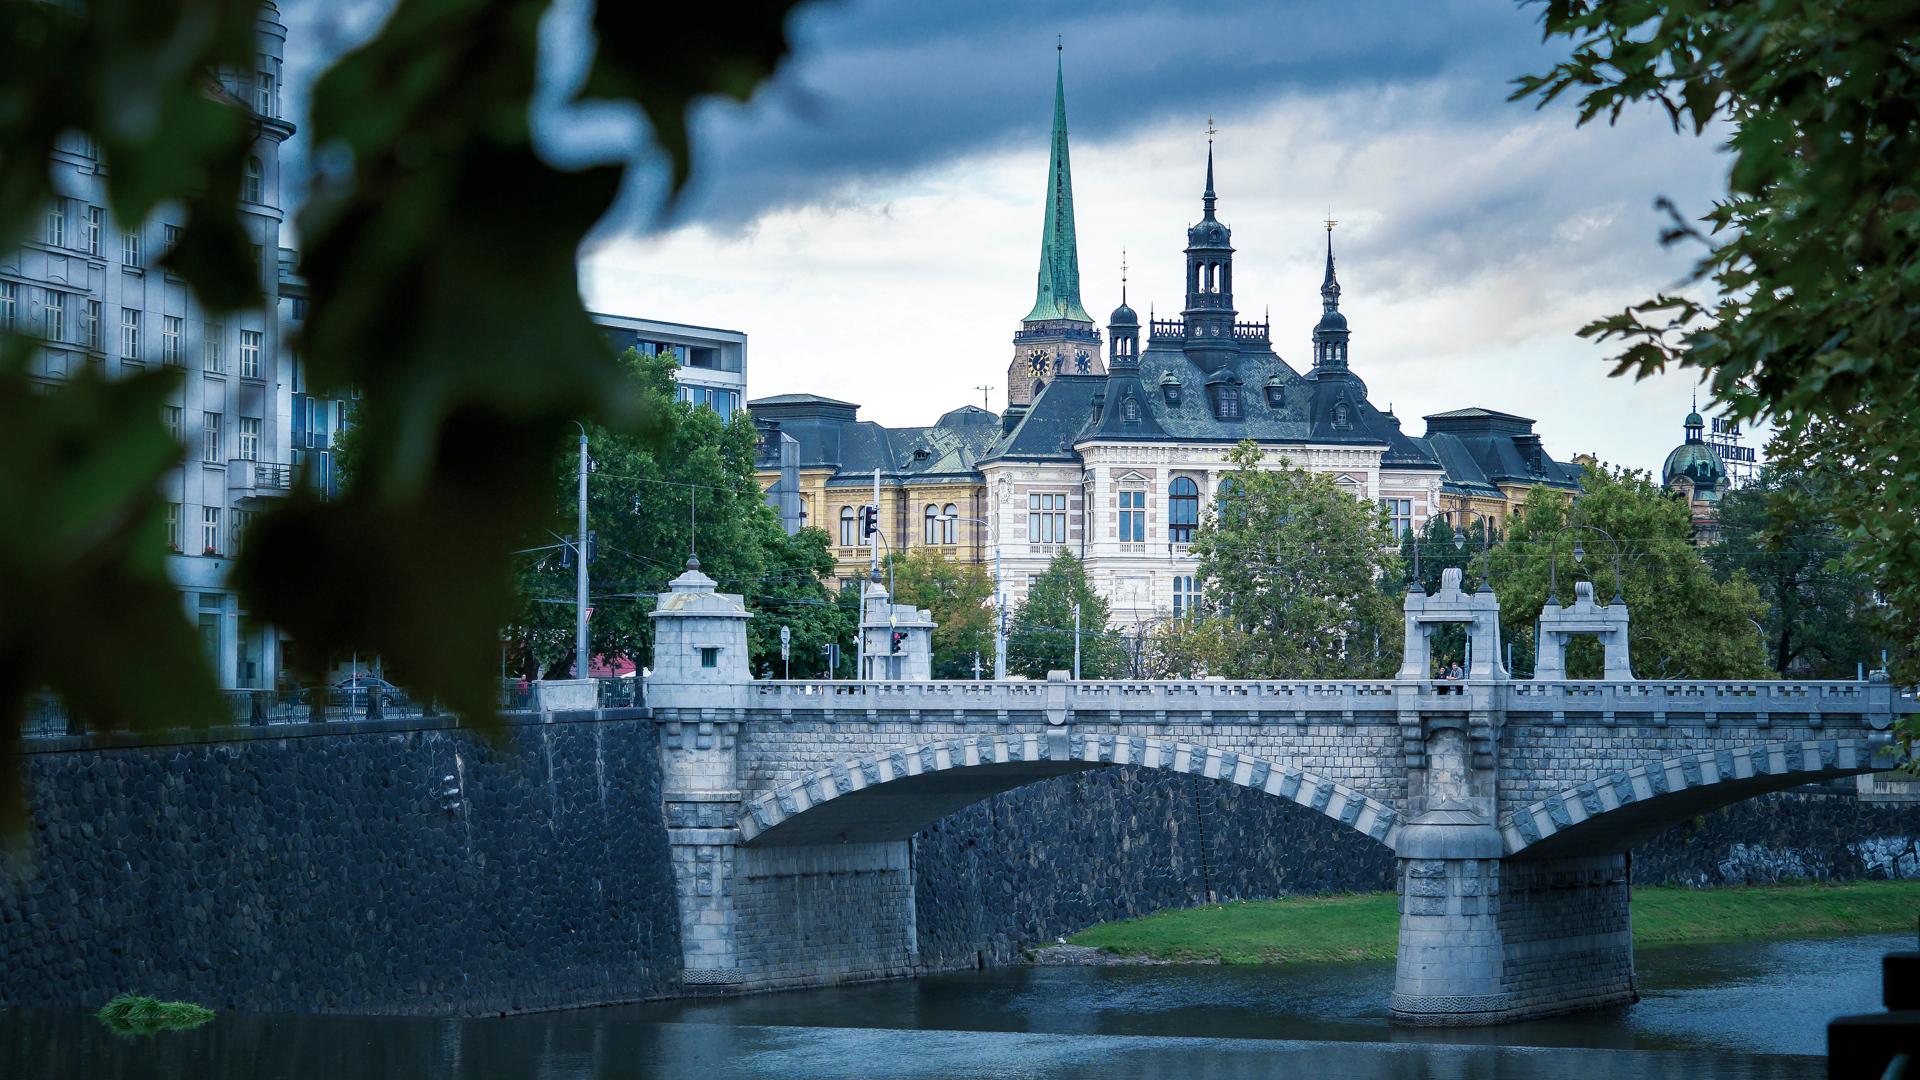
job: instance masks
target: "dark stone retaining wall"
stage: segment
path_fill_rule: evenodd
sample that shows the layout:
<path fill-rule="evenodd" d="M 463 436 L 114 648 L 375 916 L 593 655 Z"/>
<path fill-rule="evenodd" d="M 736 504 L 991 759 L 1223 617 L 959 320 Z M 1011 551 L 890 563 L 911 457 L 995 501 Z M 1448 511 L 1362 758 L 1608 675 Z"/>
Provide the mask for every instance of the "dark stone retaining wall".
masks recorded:
<path fill-rule="evenodd" d="M 1393 889 L 1395 862 L 1388 850 L 1308 809 L 1219 781 L 1152 770 L 1116 768 L 1055 778 L 1000 795 L 955 814 L 918 834 L 914 848 L 921 957 L 933 969 L 1007 963 L 1024 948 L 1104 922 L 1208 902 L 1330 892 Z M 1764 796 L 1718 810 L 1661 834 L 1633 851 L 1634 883 L 1709 886 L 1780 881 L 1920 877 L 1920 804 L 1866 804 L 1845 793 L 1791 793 Z"/>
<path fill-rule="evenodd" d="M 661 807 L 654 724 L 636 713 L 621 718 L 563 717 L 559 723 L 514 723 L 500 750 L 434 719 L 213 731 L 176 745 L 115 746 L 112 736 L 38 741 L 20 756 L 34 801 L 29 847 L 0 878 L 0 1005 L 98 1005 L 118 992 L 136 992 L 238 1010 L 431 1014 L 508 1012 L 664 996 L 678 989 L 680 949 Z"/>

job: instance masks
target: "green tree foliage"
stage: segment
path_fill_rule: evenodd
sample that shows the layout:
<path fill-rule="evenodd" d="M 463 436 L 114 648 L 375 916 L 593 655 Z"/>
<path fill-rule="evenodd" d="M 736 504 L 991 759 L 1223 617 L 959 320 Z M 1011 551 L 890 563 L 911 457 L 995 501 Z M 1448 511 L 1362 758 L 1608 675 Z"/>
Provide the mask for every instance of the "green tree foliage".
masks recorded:
<path fill-rule="evenodd" d="M 1576 580 L 1592 580 L 1596 602 L 1605 603 L 1615 594 L 1614 569 L 1618 555 L 1619 590 L 1629 608 L 1631 659 L 1637 677 L 1667 679 L 1732 679 L 1766 677 L 1765 652 L 1757 621 L 1767 613 L 1764 600 L 1742 573 L 1720 579 L 1695 545 L 1688 503 L 1660 489 L 1645 472 L 1587 467 L 1581 496 L 1571 504 L 1563 495 L 1536 487 L 1507 524 L 1505 539 L 1487 558 L 1487 572 L 1500 601 L 1503 635 L 1511 643 L 1519 673 L 1532 673 L 1534 624 L 1552 589 L 1563 605 L 1573 604 Z M 1602 653 L 1594 639 L 1576 639 L 1567 654 L 1571 677 L 1598 677 Z M 1593 526 L 1613 537 L 1613 543 L 1597 533 L 1570 526 Z M 1572 557 L 1576 540 L 1582 548 L 1582 559 Z"/>
<path fill-rule="evenodd" d="M 1231 678 L 1330 678 L 1383 676 L 1397 666 L 1401 645 L 1398 605 L 1404 581 L 1380 508 L 1355 499 L 1328 476 L 1294 468 L 1283 458 L 1277 467 L 1266 465 L 1261 449 L 1245 441 L 1233 450 L 1227 492 L 1204 514 L 1191 549 L 1198 559 L 1206 618 L 1220 622 L 1199 632 L 1219 637 L 1224 655 L 1208 671 Z"/>
<path fill-rule="evenodd" d="M 1080 604 L 1080 628 L 1081 674 L 1083 678 L 1114 678 L 1124 673 L 1128 659 L 1119 633 L 1109 628 L 1110 609 L 1104 597 L 1090 585 L 1083 562 L 1069 552 L 1061 551 L 1029 588 L 1026 598 L 1014 611 L 1008 637 L 1008 672 L 1043 679 L 1050 670 L 1071 670 L 1075 643 L 1073 605 Z"/>
<path fill-rule="evenodd" d="M 1196 615 L 1167 621 L 1154 627 L 1146 641 L 1142 663 L 1143 677 L 1157 679 L 1188 679 L 1215 676 L 1226 677 L 1235 667 L 1237 636 L 1226 618 Z"/>
<path fill-rule="evenodd" d="M 1920 677 L 1920 471 L 1920 426 L 1911 422 L 1912 403 L 1920 397 L 1920 152 L 1920 8 L 1904 0 L 1853 0 L 1831 3 L 1675 3 L 1652 0 L 1546 0 L 1544 34 L 1571 44 L 1571 54 L 1544 74 L 1519 78 L 1514 96 L 1546 103 L 1568 92 L 1578 98 L 1580 124 L 1649 101 L 1664 109 L 1676 129 L 1725 138 L 1731 157 L 1727 194 L 1702 217 L 1708 238 L 1675 211 L 1664 241 L 1698 240 L 1706 247 L 1690 278 L 1706 297 L 1662 294 L 1584 327 L 1582 335 L 1622 343 L 1615 372 L 1644 376 L 1672 365 L 1702 369 L 1716 396 L 1737 418 L 1766 418 L 1780 430 L 1780 455 L 1830 494 L 1826 510 L 1854 542 L 1844 563 L 1881 586 L 1900 651 L 1898 677 Z"/>
<path fill-rule="evenodd" d="M 551 512 L 546 485 L 554 448 L 578 418 L 660 437 L 666 421 L 623 394 L 612 354 L 581 305 L 575 263 L 580 244 L 611 208 L 628 165 L 559 169 L 537 153 L 530 118 L 546 0 L 400 0 L 376 35 L 328 69 L 313 88 L 311 116 L 297 118 L 318 164 L 311 195 L 297 218 L 311 300 L 301 348 L 313 392 L 364 391 L 353 492 L 329 504 L 305 492 L 283 500 L 252 525 L 234 577 L 249 612 L 288 631 L 301 658 L 354 650 L 383 654 L 414 686 L 480 723 L 493 718 L 499 629 L 518 612 L 512 551 Z M 185 208 L 184 234 L 164 261 L 210 313 L 258 306 L 261 276 L 237 211 L 244 159 L 263 121 L 228 95 L 208 92 L 218 69 L 254 71 L 260 0 L 96 0 L 0 5 L 0 148 L 0 251 L 16 248 L 55 196 L 47 163 L 57 137 L 83 132 L 100 146 L 113 219 L 140 223 L 164 203 Z M 160 564 L 131 545 L 160 542 L 158 484 L 183 451 L 163 430 L 157 403 L 178 374 L 160 373 L 109 392 L 83 376 L 4 420 L 10 472 L 33 461 L 45 474 L 0 485 L 0 514 L 40 541 L 0 548 L 0 738 L 17 733 L 28 692 L 49 685 L 105 726 L 161 726 L 214 719 L 212 679 L 176 597 L 158 587 Z M 592 7 L 595 48 L 578 96 L 630 101 L 645 113 L 678 189 L 692 167 L 684 117 L 705 95 L 745 99 L 787 53 L 785 20 L 795 0 L 767 0 L 737 8 L 717 25 L 708 10 L 603 2 Z M 27 400 L 29 345 L 0 342 L 0 403 Z M 49 619 L 36 590 L 57 581 L 66 612 L 113 611 L 109 619 Z M 23 821 L 16 774 L 0 774 L 0 810 L 14 829 Z M 83 685 L 59 658 L 112 654 L 114 663 L 90 666 Z M 113 648 L 117 626 L 140 640 L 137 648 Z"/>
<path fill-rule="evenodd" d="M 826 643 L 850 640 L 851 632 L 824 583 L 833 566 L 825 534 L 813 528 L 788 537 L 763 498 L 754 474 L 756 432 L 743 412 L 724 420 L 710 408 L 676 400 L 674 361 L 629 350 L 621 359 L 632 397 L 665 422 L 665 442 L 601 426 L 589 426 L 588 520 L 599 550 L 590 570 L 589 650 L 594 657 L 627 657 L 644 666 L 650 663 L 654 596 L 684 569 L 688 554 L 698 554 L 702 570 L 724 590 L 742 593 L 757 617 L 748 623 L 751 670 L 780 674 L 778 631 L 783 623 L 793 630 L 793 670 L 797 676 L 823 673 Z M 523 559 L 517 578 L 518 615 L 505 631 L 521 675 L 566 677 L 573 661 L 575 576 L 559 545 L 577 530 L 577 444 L 550 456 L 546 485 L 549 513 L 525 541 Z"/>
<path fill-rule="evenodd" d="M 1805 474 L 1770 466 L 1763 469 L 1754 485 L 1726 493 L 1718 507 L 1717 542 L 1706 550 L 1707 559 L 1724 578 L 1741 573 L 1757 587 L 1766 603 L 1767 663 L 1781 677 L 1853 678 L 1861 662 L 1876 668 L 1882 650 L 1888 648 L 1872 579 L 1855 569 L 1847 533 L 1820 508 L 1831 503 L 1809 487 Z"/>
<path fill-rule="evenodd" d="M 919 547 L 887 557 L 895 602 L 929 610 L 937 624 L 932 634 L 933 676 L 940 679 L 973 678 L 976 656 L 989 676 L 993 666 L 994 619 L 992 578 L 981 565 L 959 562 L 934 548 Z"/>

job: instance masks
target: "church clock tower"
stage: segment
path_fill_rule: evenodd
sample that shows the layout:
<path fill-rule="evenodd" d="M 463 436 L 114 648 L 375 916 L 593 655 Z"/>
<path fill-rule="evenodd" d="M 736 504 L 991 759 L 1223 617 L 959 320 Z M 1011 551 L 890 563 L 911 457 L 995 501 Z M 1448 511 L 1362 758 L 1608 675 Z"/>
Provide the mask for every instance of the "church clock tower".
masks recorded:
<path fill-rule="evenodd" d="M 1081 302 L 1065 108 L 1063 63 L 1057 55 L 1056 88 L 1046 206 L 1035 302 L 1014 338 L 1014 354 L 1008 370 L 1007 401 L 1010 406 L 1028 405 L 1046 384 L 1061 374 L 1105 374 L 1099 331 Z"/>

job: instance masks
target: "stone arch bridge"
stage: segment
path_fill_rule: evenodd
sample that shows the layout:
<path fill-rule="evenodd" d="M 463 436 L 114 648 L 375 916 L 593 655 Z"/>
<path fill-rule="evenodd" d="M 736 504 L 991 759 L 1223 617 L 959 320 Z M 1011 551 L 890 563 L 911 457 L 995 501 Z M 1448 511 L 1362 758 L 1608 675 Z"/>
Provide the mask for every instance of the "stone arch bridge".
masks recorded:
<path fill-rule="evenodd" d="M 1635 1000 L 1627 850 L 1641 839 L 1713 807 L 1788 787 L 1891 766 L 1891 726 L 1916 703 L 1884 682 L 1670 682 L 1633 680 L 1625 651 L 1626 607 L 1596 605 L 1584 586 L 1574 606 L 1542 615 L 1550 643 L 1581 632 L 1608 638 L 1605 681 L 1510 680 L 1499 665 L 1497 602 L 1491 592 L 1463 593 L 1452 570 L 1439 593 L 1407 597 L 1407 666 L 1398 679 L 1347 681 L 1069 681 L 1061 671 L 1042 681 L 752 681 L 747 672 L 744 606 L 692 566 L 660 599 L 649 701 L 658 727 L 687 984 L 735 991 L 828 984 L 919 973 L 909 838 L 926 825 L 987 796 L 1056 775 L 1120 766 L 1163 769 L 1221 780 L 1290 801 L 1391 848 L 1398 857 L 1401 925 L 1392 1013 L 1400 1022 L 1443 1025 L 1495 1023 Z M 891 603 L 876 583 L 865 596 L 862 631 L 882 670 L 924 671 L 929 618 Z M 1428 634 L 1442 623 L 1465 623 L 1472 644 L 1468 678 L 1452 683 L 1426 680 Z"/>

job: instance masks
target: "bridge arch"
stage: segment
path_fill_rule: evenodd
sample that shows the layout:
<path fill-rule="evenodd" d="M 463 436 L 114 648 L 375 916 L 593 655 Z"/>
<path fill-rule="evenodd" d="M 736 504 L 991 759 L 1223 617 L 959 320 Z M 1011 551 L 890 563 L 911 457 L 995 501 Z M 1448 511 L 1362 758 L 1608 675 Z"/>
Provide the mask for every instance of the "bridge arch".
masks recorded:
<path fill-rule="evenodd" d="M 742 842 L 752 847 L 901 840 L 957 810 L 998 793 L 1055 776 L 1117 766 L 1152 768 L 1220 780 L 1294 802 L 1392 848 L 1403 823 L 1397 811 L 1383 802 L 1317 774 L 1234 750 L 1145 736 L 1072 734 L 1057 731 L 956 738 L 903 747 L 831 766 L 785 784 L 748 802 L 738 824 Z"/>
<path fill-rule="evenodd" d="M 1686 754 L 1628 770 L 1612 772 L 1501 815 L 1499 827 L 1508 857 L 1535 858 L 1617 853 L 1695 815 L 1751 797 L 1809 783 L 1892 767 L 1887 762 L 1874 763 L 1875 751 L 1885 749 L 1884 737 L 1778 741 Z"/>

